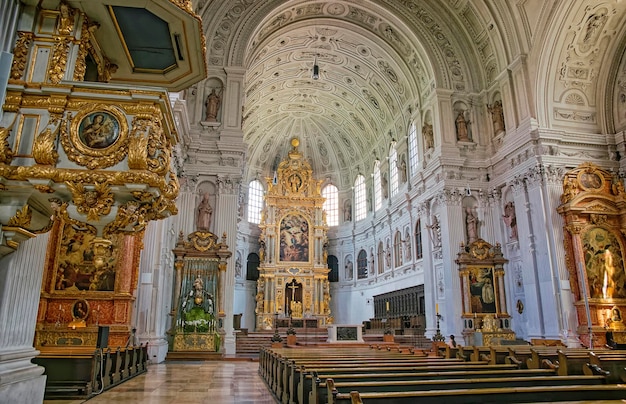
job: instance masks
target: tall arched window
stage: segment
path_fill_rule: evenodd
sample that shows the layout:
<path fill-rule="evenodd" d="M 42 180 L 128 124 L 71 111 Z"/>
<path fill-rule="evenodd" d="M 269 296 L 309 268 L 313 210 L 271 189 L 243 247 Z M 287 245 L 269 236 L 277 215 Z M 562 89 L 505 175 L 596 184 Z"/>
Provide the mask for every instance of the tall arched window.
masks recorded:
<path fill-rule="evenodd" d="M 366 193 L 365 180 L 363 175 L 359 175 L 355 182 L 354 188 L 355 208 L 355 221 L 361 220 L 365 218 L 367 214 L 366 199 Z"/>
<path fill-rule="evenodd" d="M 322 208 L 326 212 L 327 226 L 337 226 L 339 223 L 338 196 L 338 190 L 336 186 L 329 184 L 323 188 L 322 192 L 322 196 L 326 199 L 324 203 Z"/>
<path fill-rule="evenodd" d="M 397 153 L 395 148 L 395 144 L 392 144 L 389 155 L 389 159 L 390 181 L 390 193 L 392 198 L 398 191 L 398 176 L 397 157 Z"/>
<path fill-rule="evenodd" d="M 263 194 L 264 190 L 259 180 L 254 180 L 249 184 L 248 205 L 248 222 L 258 224 L 260 223 L 261 212 L 263 208 Z"/>
<path fill-rule="evenodd" d="M 376 160 L 374 167 L 373 182 L 374 180 L 374 211 L 376 211 L 382 207 L 382 189 L 381 184 L 380 165 L 380 161 Z"/>
<path fill-rule="evenodd" d="M 260 264 L 259 256 L 255 253 L 250 253 L 247 258 L 246 275 L 246 280 L 255 281 L 259 279 L 260 274 L 258 268 Z"/>
<path fill-rule="evenodd" d="M 415 243 L 416 249 L 415 253 L 416 259 L 422 259 L 423 257 L 423 248 L 422 237 L 421 220 L 418 220 L 415 229 Z"/>
<path fill-rule="evenodd" d="M 414 176 L 417 172 L 419 163 L 419 151 L 418 147 L 417 130 L 414 122 L 410 124 L 408 140 L 409 152 L 410 176 Z"/>
<path fill-rule="evenodd" d="M 367 255 L 366 251 L 362 249 L 362 250 L 359 251 L 357 258 L 357 265 L 358 279 L 364 279 L 368 277 L 367 260 Z"/>

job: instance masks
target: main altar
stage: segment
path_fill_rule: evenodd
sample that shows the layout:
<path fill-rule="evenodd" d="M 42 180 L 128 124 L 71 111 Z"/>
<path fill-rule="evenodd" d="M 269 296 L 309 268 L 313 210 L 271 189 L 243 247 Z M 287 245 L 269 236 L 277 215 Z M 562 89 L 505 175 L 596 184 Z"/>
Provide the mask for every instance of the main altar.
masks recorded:
<path fill-rule="evenodd" d="M 311 166 L 298 149 L 299 140 L 295 138 L 291 140 L 292 148 L 287 158 L 279 164 L 274 178 L 267 178 L 267 191 L 260 224 L 259 253 L 260 260 L 256 299 L 256 329 L 267 330 L 274 328 L 276 322 L 286 319 L 305 320 L 308 327 L 315 320 L 318 327 L 332 322 L 327 260 L 327 230 L 326 217 L 322 207 L 325 200 L 321 195 L 321 181 L 313 178 Z"/>

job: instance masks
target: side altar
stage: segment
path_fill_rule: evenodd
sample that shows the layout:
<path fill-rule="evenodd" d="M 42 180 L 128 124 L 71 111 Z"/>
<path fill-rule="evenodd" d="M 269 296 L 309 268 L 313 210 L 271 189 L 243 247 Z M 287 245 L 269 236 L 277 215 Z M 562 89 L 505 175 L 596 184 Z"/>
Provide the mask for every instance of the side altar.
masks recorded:
<path fill-rule="evenodd" d="M 260 275 L 257 282 L 256 307 L 256 329 L 261 330 L 270 330 L 284 319 L 305 320 L 308 326 L 313 320 L 317 320 L 317 328 L 332 323 L 327 260 L 327 231 L 326 216 L 322 208 L 325 198 L 321 196 L 322 181 L 313 179 L 311 166 L 298 150 L 299 140 L 295 138 L 291 140 L 292 149 L 288 154 L 288 158 L 280 163 L 275 178 L 267 178 L 267 192 L 265 198 L 265 206 L 261 216 L 259 241 Z"/>
<path fill-rule="evenodd" d="M 222 352 L 224 331 L 223 327 L 224 311 L 224 276 L 227 266 L 227 259 L 232 255 L 225 243 L 226 235 L 224 235 L 221 244 L 216 235 L 207 231 L 195 231 L 189 235 L 186 242 L 181 231 L 177 244 L 173 251 L 175 255 L 175 278 L 174 301 L 171 314 L 173 318 L 172 327 L 169 332 L 170 338 L 170 351 L 177 352 L 199 351 L 206 352 Z"/>

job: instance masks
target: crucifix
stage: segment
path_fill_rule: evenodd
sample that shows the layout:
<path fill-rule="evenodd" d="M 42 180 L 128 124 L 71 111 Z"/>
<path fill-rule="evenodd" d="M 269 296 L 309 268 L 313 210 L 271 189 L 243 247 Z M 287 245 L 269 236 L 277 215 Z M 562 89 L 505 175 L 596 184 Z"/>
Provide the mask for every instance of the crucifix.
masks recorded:
<path fill-rule="evenodd" d="M 291 301 L 294 301 L 295 299 L 295 292 L 298 288 L 297 284 L 296 284 L 295 280 L 288 286 L 287 286 L 292 292 L 292 296 Z"/>

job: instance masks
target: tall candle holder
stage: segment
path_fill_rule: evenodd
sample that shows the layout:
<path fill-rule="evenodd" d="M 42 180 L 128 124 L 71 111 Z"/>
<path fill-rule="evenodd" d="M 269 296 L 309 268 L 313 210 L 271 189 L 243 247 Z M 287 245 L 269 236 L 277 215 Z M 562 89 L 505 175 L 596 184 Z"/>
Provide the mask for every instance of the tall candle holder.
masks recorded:
<path fill-rule="evenodd" d="M 443 318 L 441 314 L 437 312 L 436 314 L 437 322 L 436 334 L 433 337 L 433 341 L 439 342 L 443 342 L 445 341 L 445 337 L 441 334 L 440 329 L 440 322 Z"/>

